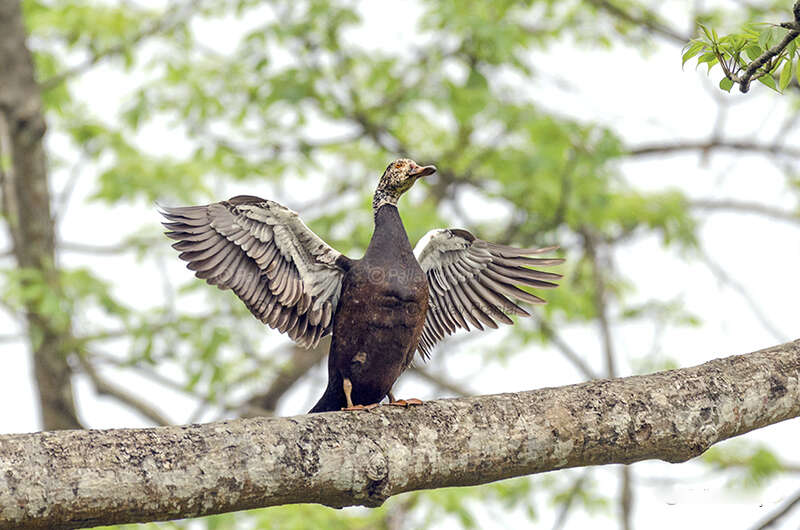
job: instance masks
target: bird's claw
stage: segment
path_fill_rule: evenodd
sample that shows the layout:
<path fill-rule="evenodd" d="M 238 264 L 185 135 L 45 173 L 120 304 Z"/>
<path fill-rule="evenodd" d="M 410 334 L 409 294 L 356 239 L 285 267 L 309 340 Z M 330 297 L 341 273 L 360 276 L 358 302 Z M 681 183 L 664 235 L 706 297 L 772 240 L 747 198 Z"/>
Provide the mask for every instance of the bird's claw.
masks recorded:
<path fill-rule="evenodd" d="M 368 411 L 378 407 L 377 403 L 366 405 L 354 405 L 350 407 L 343 407 L 340 411 Z"/>
<path fill-rule="evenodd" d="M 422 405 L 423 403 L 422 401 L 416 398 L 410 398 L 408 399 L 402 399 L 394 401 L 388 402 L 386 405 L 403 407 L 416 406 Z"/>

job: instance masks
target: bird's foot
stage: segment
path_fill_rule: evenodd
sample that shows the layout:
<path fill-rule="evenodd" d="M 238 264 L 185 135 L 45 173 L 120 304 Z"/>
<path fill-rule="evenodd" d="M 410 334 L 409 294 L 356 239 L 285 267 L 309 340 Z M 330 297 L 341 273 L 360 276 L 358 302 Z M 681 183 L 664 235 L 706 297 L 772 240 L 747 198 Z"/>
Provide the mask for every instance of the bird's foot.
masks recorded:
<path fill-rule="evenodd" d="M 368 411 L 374 409 L 380 405 L 377 403 L 366 405 L 354 405 L 342 408 L 341 411 L 361 411 L 365 410 Z"/>
<path fill-rule="evenodd" d="M 389 401 L 386 405 L 403 407 L 416 406 L 422 405 L 424 402 L 416 398 L 410 398 L 408 399 L 404 399 Z"/>

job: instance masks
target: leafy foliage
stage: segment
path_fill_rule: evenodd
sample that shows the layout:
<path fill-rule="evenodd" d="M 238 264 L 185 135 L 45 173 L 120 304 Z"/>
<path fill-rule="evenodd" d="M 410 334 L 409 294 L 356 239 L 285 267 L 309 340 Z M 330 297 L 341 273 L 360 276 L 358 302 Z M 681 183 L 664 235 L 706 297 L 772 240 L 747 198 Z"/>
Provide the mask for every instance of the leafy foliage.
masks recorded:
<path fill-rule="evenodd" d="M 785 466 L 774 452 L 764 445 L 753 445 L 740 442 L 731 442 L 718 447 L 714 447 L 710 449 L 703 455 L 702 459 L 717 470 L 732 472 L 731 483 L 736 486 L 751 489 L 762 487 L 768 482 L 776 477 L 786 470 Z"/>
<path fill-rule="evenodd" d="M 798 69 L 800 62 L 797 37 L 800 30 L 789 24 L 778 26 L 760 23 L 747 25 L 739 32 L 720 37 L 715 29 L 700 25 L 702 32 L 701 36 L 690 41 L 684 49 L 682 59 L 684 65 L 692 58 L 697 57 L 697 66 L 705 64 L 710 72 L 715 65 L 719 65 L 725 75 L 719 83 L 720 89 L 729 92 L 735 83 L 740 83 L 743 92 L 747 91 L 751 79 L 756 80 L 774 90 L 780 92 L 784 92 L 794 78 L 800 80 Z"/>

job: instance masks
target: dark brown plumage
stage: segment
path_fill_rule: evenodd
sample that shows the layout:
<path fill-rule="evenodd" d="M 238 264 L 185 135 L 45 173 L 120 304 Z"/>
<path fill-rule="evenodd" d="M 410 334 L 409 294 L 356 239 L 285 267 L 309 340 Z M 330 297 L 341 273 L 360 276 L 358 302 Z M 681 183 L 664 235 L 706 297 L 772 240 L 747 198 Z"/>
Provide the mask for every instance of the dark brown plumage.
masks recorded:
<path fill-rule="evenodd" d="M 197 276 L 222 289 L 232 289 L 259 320 L 287 334 L 300 345 L 309 347 L 317 344 L 321 337 L 333 333 L 328 363 L 329 381 L 325 391 L 311 413 L 376 404 L 391 393 L 392 385 L 413 360 L 415 350 L 427 358 L 435 344 L 458 328 L 497 328 L 497 322 L 512 324 L 507 312 L 525 317 L 529 314 L 510 299 L 542 304 L 543 300 L 516 285 L 551 289 L 560 275 L 535 270 L 528 267 L 559 264 L 564 260 L 528 257 L 554 249 L 521 249 L 484 242 L 463 229 L 440 229 L 429 232 L 412 251 L 396 205 L 399 198 L 419 178 L 434 173 L 435 166 L 422 167 L 407 158 L 390 163 L 380 180 L 373 201 L 375 231 L 363 259 L 353 261 L 327 245 L 304 225 L 296 213 L 274 202 L 246 195 L 204 206 L 162 209 L 168 236 L 179 241 L 173 245 Z"/>
<path fill-rule="evenodd" d="M 374 234 L 363 258 L 354 262 L 344 278 L 341 298 L 337 309 L 329 358 L 329 381 L 325 392 L 311 412 L 318 412 L 379 402 L 389 393 L 395 381 L 411 362 L 421 335 L 428 304 L 428 284 L 424 273 L 416 260 L 396 207 L 386 204 L 376 212 Z M 351 402 L 347 400 L 343 385 L 345 379 L 350 379 L 352 386 Z"/>

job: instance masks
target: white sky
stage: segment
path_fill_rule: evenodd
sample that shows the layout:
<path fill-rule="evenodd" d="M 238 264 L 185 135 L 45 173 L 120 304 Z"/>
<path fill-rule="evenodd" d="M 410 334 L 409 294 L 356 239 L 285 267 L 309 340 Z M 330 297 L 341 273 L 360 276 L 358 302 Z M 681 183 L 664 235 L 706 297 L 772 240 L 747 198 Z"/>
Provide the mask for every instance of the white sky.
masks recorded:
<path fill-rule="evenodd" d="M 647 55 L 619 46 L 610 51 L 578 49 L 566 42 L 562 46 L 532 53 L 538 69 L 549 74 L 529 88 L 539 104 L 579 119 L 608 124 L 632 146 L 678 138 L 708 138 L 717 112 L 711 96 L 720 74 L 712 71 L 711 81 L 688 65 L 681 71 L 679 48 L 661 43 Z M 617 255 L 619 267 L 637 288 L 638 300 L 682 298 L 688 310 L 704 320 L 701 328 L 670 328 L 660 341 L 660 350 L 683 366 L 699 364 L 713 358 L 752 351 L 781 342 L 761 325 L 741 296 L 720 284 L 703 264 L 664 248 L 654 235 L 622 248 Z M 731 492 L 724 477 L 709 478 L 706 468 L 695 464 L 672 465 L 650 462 L 633 466 L 636 481 L 647 485 L 636 490 L 636 528 L 738 528 L 752 525 L 800 487 L 800 480 L 783 479 L 758 492 Z M 798 337 L 796 302 L 800 297 L 797 273 L 800 262 L 800 232 L 797 227 L 745 215 L 712 214 L 699 231 L 708 253 L 755 297 L 773 326 L 788 340 Z M 629 182 L 646 191 L 676 187 L 696 198 L 736 198 L 788 209 L 797 207 L 784 188 L 780 172 L 762 156 L 721 153 L 701 165 L 697 154 L 625 162 L 621 168 Z M 504 365 L 483 366 L 478 355 L 466 353 L 437 360 L 436 369 L 446 369 L 454 381 L 466 376 L 470 390 L 483 394 L 523 390 L 579 382 L 581 377 L 552 350 L 535 348 L 513 357 Z M 4 343 L 0 378 L 0 433 L 37 431 L 39 422 L 27 348 L 20 342 Z M 78 207 L 80 198 L 91 193 L 93 184 L 90 178 L 80 180 L 62 235 L 65 240 L 99 244 L 116 242 L 120 227 L 138 227 L 143 218 L 158 222 L 151 205 L 115 207 L 113 211 L 98 205 Z M 789 101 L 756 84 L 749 95 L 723 95 L 734 104 L 725 125 L 726 139 L 754 138 L 767 143 L 772 139 L 788 109 Z M 410 17 L 411 6 L 398 2 L 363 2 L 367 28 L 361 36 L 369 46 L 396 47 L 408 42 L 409 35 L 390 21 Z M 116 285 L 117 293 L 133 304 L 156 305 L 164 298 L 156 270 L 124 256 L 103 261 L 126 272 L 127 280 Z M 78 85 L 81 93 L 100 115 L 111 115 L 118 109 L 130 84 L 111 67 L 99 66 Z M 142 419 L 106 399 L 97 398 L 87 381 L 78 376 L 76 387 L 81 416 L 93 427 L 126 427 L 147 425 Z M 652 348 L 652 326 L 631 324 L 615 328 L 615 340 L 621 358 L 620 373 L 632 373 L 628 360 L 642 358 Z M 194 411 L 194 402 L 141 378 L 126 376 L 120 381 L 147 396 L 177 422 Z M 796 419 L 749 434 L 746 440 L 767 442 L 785 458 L 796 461 L 800 424 Z M 601 347 L 593 328 L 573 327 L 562 330 L 572 347 L 601 372 Z M 281 414 L 298 414 L 308 409 L 324 385 L 324 373 L 319 370 L 314 387 L 297 390 L 293 399 L 284 399 Z M 574 510 L 567 528 L 616 528 L 615 518 Z M 237 24 L 227 20 L 224 32 L 205 27 L 215 48 L 231 47 Z M 397 394 L 438 398 L 410 374 L 403 377 Z M 181 146 L 170 129 L 148 129 L 148 145 Z M 616 491 L 616 472 L 609 468 L 593 473 L 605 492 Z M 539 525 L 551 527 L 557 510 L 542 501 L 539 506 Z M 188 274 L 176 257 L 166 263 L 175 282 L 184 282 Z M 229 190 L 269 196 L 269 190 L 251 185 Z M 13 323 L 0 315 L 0 335 L 13 332 Z M 71 266 L 84 262 L 83 257 L 65 253 L 62 262 Z M 498 521 L 486 514 L 483 528 L 500 528 Z M 497 340 L 498 335 L 488 335 L 467 349 L 479 348 L 481 342 Z M 654 485 L 655 477 L 675 478 L 669 485 Z M 799 513 L 786 521 L 787 528 L 800 525 Z M 572 89 L 553 86 L 552 78 L 563 79 Z M 800 138 L 796 132 L 785 143 L 796 146 Z M 265 329 L 265 340 L 275 340 L 275 332 Z M 667 9 L 678 10 L 684 3 L 670 2 Z"/>

